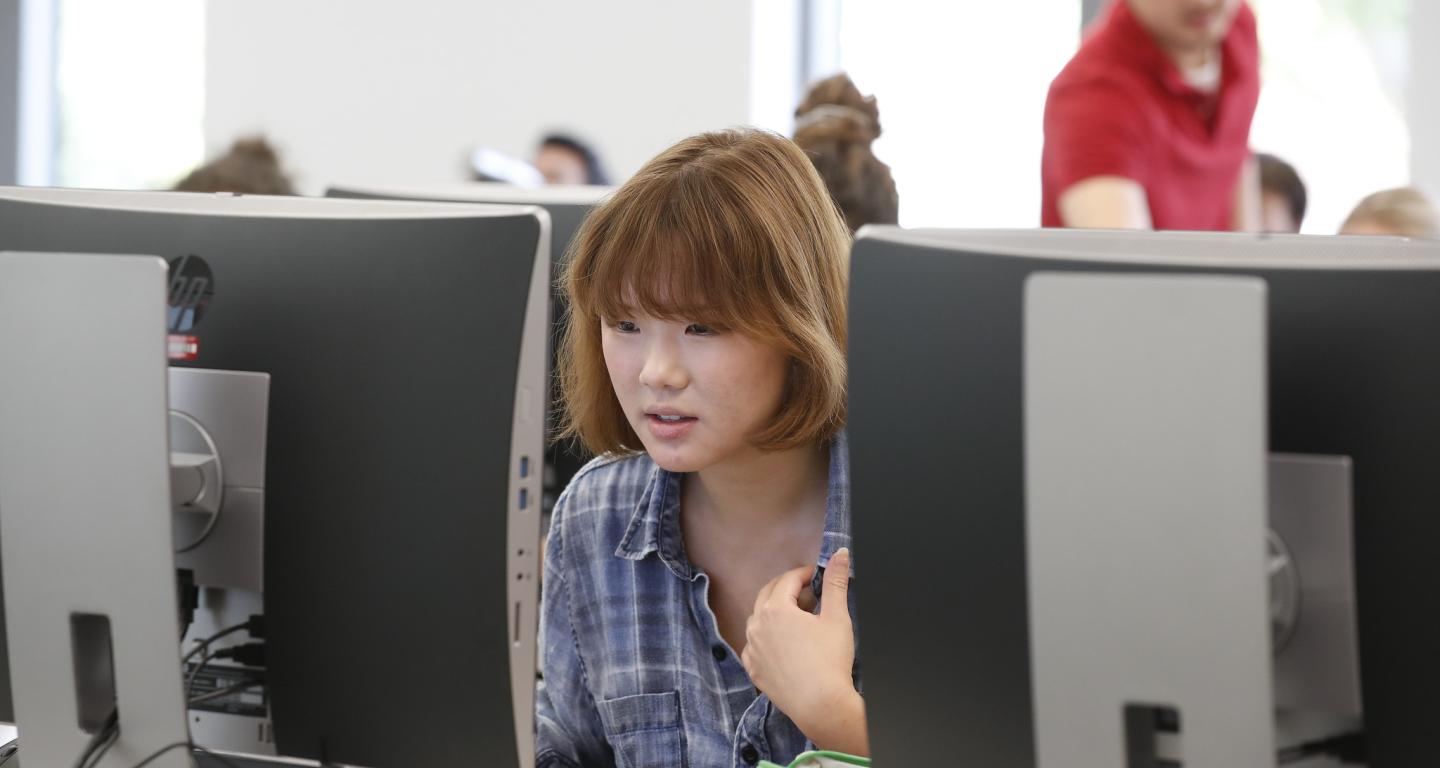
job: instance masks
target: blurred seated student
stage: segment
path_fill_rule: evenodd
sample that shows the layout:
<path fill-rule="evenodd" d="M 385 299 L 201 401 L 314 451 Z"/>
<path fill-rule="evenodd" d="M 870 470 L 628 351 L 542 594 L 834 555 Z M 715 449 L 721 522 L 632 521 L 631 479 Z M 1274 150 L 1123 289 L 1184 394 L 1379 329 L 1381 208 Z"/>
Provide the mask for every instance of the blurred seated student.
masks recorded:
<path fill-rule="evenodd" d="M 543 683 L 537 689 L 536 768 L 691 766 L 747 768 L 767 759 L 783 765 L 814 746 L 859 755 L 869 751 L 852 622 L 848 455 L 843 432 L 846 416 L 846 291 L 850 235 L 809 159 L 793 142 L 771 133 L 746 129 L 701 134 L 681 141 L 651 160 L 588 216 L 574 239 L 563 281 L 571 307 L 560 348 L 566 436 L 579 437 L 597 457 L 574 477 L 556 505 L 546 554 L 541 617 Z"/>
<path fill-rule="evenodd" d="M 542 140 L 533 164 L 540 172 L 546 184 L 555 185 L 608 185 L 610 182 L 594 149 L 577 138 L 566 134 L 554 133 L 545 136 Z"/>
<path fill-rule="evenodd" d="M 1256 155 L 1259 166 L 1261 192 L 1261 231 L 1271 233 L 1299 233 L 1307 208 L 1307 190 L 1295 167 L 1274 155 L 1261 153 Z"/>
<path fill-rule="evenodd" d="M 295 195 L 292 182 L 282 169 L 278 154 L 265 138 L 256 136 L 237 139 L 225 154 L 192 171 L 174 186 L 175 191 L 198 192 L 226 192 L 263 195 Z"/>
<path fill-rule="evenodd" d="M 1433 202 L 1419 189 L 1412 187 L 1402 187 L 1373 193 L 1362 200 L 1347 218 L 1341 228 L 1340 234 L 1355 235 L 1387 235 L 1417 238 L 1440 238 L 1440 213 Z"/>
<path fill-rule="evenodd" d="M 1254 14 L 1242 0 L 1113 0 L 1089 29 L 1079 50 L 1051 84 L 1045 105 L 1042 163 L 1042 225 L 1048 227 L 1143 228 L 1197 230 L 1255 230 L 1260 225 L 1259 174 L 1247 143 L 1259 92 L 1259 48 Z"/>
<path fill-rule="evenodd" d="M 542 175 L 531 163 L 494 148 L 485 146 L 477 146 L 470 153 L 468 170 L 473 181 L 505 184 L 524 187 L 535 187 L 545 183 Z"/>
<path fill-rule="evenodd" d="M 806 153 L 821 176 L 852 233 L 866 224 L 898 224 L 898 195 L 890 168 L 873 154 L 872 143 L 882 133 L 875 97 L 862 95 L 847 74 L 840 73 L 816 83 L 796 110 L 794 140 Z"/>

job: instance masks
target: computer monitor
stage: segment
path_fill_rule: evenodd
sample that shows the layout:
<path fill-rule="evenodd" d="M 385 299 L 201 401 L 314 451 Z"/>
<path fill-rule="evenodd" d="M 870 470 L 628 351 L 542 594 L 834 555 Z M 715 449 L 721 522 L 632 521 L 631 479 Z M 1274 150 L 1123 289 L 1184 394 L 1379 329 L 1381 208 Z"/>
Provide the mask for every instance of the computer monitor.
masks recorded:
<path fill-rule="evenodd" d="M 549 269 L 548 216 L 539 208 L 46 189 L 4 188 L 0 190 L 0 250 L 156 253 L 171 263 L 171 332 L 181 335 L 181 365 L 270 375 L 263 565 L 267 692 L 277 754 L 377 768 L 472 763 L 525 764 L 532 759 L 540 463 L 544 422 Z"/>
<path fill-rule="evenodd" d="M 406 186 L 356 183 L 338 183 L 327 187 L 326 196 L 343 198 L 468 202 L 541 206 L 549 213 L 552 225 L 550 247 L 553 274 L 557 279 L 563 272 L 564 257 L 575 234 L 590 211 L 615 190 L 607 186 L 569 185 L 528 188 L 493 182 L 465 182 L 460 183 Z M 590 457 L 580 445 L 569 442 L 547 443 L 546 455 L 547 467 L 544 494 L 544 509 L 547 514 L 571 478 Z M 552 299 L 551 367 L 554 371 L 554 353 L 566 305 L 563 291 L 557 281 Z M 558 397 L 558 385 L 552 389 L 552 397 Z"/>
<path fill-rule="evenodd" d="M 1036 758 L 1025 518 L 1024 299 L 1027 281 L 1038 273 L 1249 276 L 1259 278 L 1268 294 L 1268 448 L 1271 454 L 1347 457 L 1353 470 L 1354 575 L 1359 614 L 1359 661 L 1368 765 L 1377 768 L 1423 764 L 1433 752 L 1434 690 L 1440 689 L 1440 612 L 1423 609 L 1440 589 L 1433 544 L 1440 539 L 1440 481 L 1432 466 L 1440 452 L 1440 306 L 1440 243 L 1367 238 L 1048 231 L 911 231 L 874 227 L 862 230 L 853 250 L 850 298 L 850 425 L 862 655 L 874 757 L 884 762 L 1035 766 Z"/>

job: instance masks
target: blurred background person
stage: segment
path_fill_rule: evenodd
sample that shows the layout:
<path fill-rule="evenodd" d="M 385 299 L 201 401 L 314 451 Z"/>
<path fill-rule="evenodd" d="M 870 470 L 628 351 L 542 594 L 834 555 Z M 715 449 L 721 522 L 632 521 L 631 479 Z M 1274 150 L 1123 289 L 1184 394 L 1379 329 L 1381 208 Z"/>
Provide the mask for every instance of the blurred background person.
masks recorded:
<path fill-rule="evenodd" d="M 1373 193 L 1361 200 L 1342 225 L 1340 234 L 1353 235 L 1388 235 L 1421 238 L 1440 238 L 1440 215 L 1433 201 L 1420 190 L 1413 187 L 1402 187 Z"/>
<path fill-rule="evenodd" d="M 1298 233 L 1302 226 L 1307 206 L 1307 189 L 1295 168 L 1285 161 L 1271 154 L 1260 153 L 1255 156 L 1259 170 L 1261 193 L 1261 231 L 1275 233 Z"/>
<path fill-rule="evenodd" d="M 228 192 L 244 194 L 277 195 L 294 195 L 295 191 L 291 180 L 283 170 L 277 152 L 264 137 L 255 136 L 237 139 L 226 153 L 193 170 L 174 186 L 175 191 L 200 192 Z"/>
<path fill-rule="evenodd" d="M 488 146 L 479 146 L 471 151 L 469 158 L 470 179 L 474 181 L 500 183 L 526 187 L 537 187 L 547 182 L 538 169 L 529 162 Z"/>
<path fill-rule="evenodd" d="M 575 184 L 606 185 L 610 183 L 597 154 L 589 145 L 570 135 L 552 132 L 542 139 L 533 164 L 540 172 L 546 184 L 556 185 Z"/>
<path fill-rule="evenodd" d="M 875 96 L 863 96 L 847 74 L 840 73 L 815 83 L 796 111 L 794 140 L 806 153 L 826 184 L 832 198 L 841 211 L 852 234 L 865 224 L 898 224 L 898 193 L 889 167 L 875 156 L 871 145 L 882 133 Z"/>
<path fill-rule="evenodd" d="M 1051 226 L 1208 230 L 1257 229 L 1259 224 L 1259 177 L 1248 146 L 1250 126 L 1259 97 L 1259 49 L 1255 18 L 1249 6 L 1240 0 L 1114 0 L 1088 31 L 1082 46 L 1050 86 L 1044 113 L 1044 146 L 1042 158 L 1042 225 Z"/>

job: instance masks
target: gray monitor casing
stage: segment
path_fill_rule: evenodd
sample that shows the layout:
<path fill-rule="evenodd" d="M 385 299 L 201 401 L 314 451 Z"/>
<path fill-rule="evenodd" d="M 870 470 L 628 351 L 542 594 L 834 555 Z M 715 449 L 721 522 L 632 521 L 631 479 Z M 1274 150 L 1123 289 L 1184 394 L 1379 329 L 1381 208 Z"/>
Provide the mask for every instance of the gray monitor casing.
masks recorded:
<path fill-rule="evenodd" d="M 1035 766 L 1026 573 L 1022 317 L 1025 281 L 1035 272 L 1255 275 L 1268 290 L 1269 452 L 1351 457 L 1354 468 L 1354 533 L 1363 706 L 1371 767 L 1387 768 L 1421 764 L 1433 757 L 1434 690 L 1440 689 L 1440 611 L 1428 610 L 1440 588 L 1433 546 L 1440 540 L 1440 477 L 1433 470 L 1440 442 L 1440 244 L 1371 238 L 1050 231 L 908 231 L 875 226 L 862 230 L 853 249 L 850 298 L 851 444 L 857 554 L 857 589 L 869 719 L 875 758 L 887 762 Z M 897 525 L 895 514 L 916 517 L 912 524 Z M 877 521 L 867 510 L 895 510 Z"/>
<path fill-rule="evenodd" d="M 213 270 L 214 294 L 194 331 L 201 343 L 198 359 L 177 365 L 268 373 L 272 377 L 266 493 L 264 573 L 271 714 L 280 755 L 368 766 L 463 764 L 478 758 L 522 765 L 533 759 L 533 695 L 537 590 L 539 459 L 543 451 L 550 244 L 548 215 L 540 208 L 73 190 L 4 188 L 0 190 L 0 250 L 148 252 L 170 260 L 200 255 Z"/>
<path fill-rule="evenodd" d="M 529 188 L 494 182 L 460 182 L 445 184 L 410 185 L 346 182 L 329 185 L 325 194 L 329 197 L 356 199 L 376 199 L 479 203 L 540 206 L 549 213 L 552 225 L 551 246 L 552 271 L 555 281 L 552 303 L 551 367 L 555 367 L 555 350 L 565 315 L 566 301 L 559 280 L 563 274 L 566 255 L 574 236 L 591 210 L 613 194 L 615 187 L 588 185 L 564 185 Z M 557 442 L 547 446 L 546 456 L 554 476 L 547 478 L 546 512 L 575 473 L 591 457 L 580 445 L 570 442 Z M 552 389 L 552 397 L 559 399 L 558 382 Z"/>
<path fill-rule="evenodd" d="M 459 182 L 446 184 L 409 185 L 351 182 L 338 182 L 327 187 L 325 195 L 332 198 L 449 202 L 540 206 L 550 214 L 552 227 L 551 250 L 552 265 L 557 268 L 563 264 L 563 258 L 573 236 L 589 211 L 612 194 L 616 189 L 608 186 L 580 185 L 528 188 L 493 182 Z"/>

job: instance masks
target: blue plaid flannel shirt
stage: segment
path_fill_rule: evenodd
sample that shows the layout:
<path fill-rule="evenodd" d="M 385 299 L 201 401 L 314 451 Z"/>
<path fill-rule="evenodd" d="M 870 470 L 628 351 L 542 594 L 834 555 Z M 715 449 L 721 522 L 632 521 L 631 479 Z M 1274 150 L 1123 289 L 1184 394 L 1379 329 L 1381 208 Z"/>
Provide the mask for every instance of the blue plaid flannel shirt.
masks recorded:
<path fill-rule="evenodd" d="M 680 475 L 663 470 L 645 455 L 596 458 L 576 475 L 556 505 L 545 561 L 540 640 L 543 680 L 537 692 L 536 747 L 537 768 L 673 768 L 750 767 L 763 759 L 785 764 L 814 745 L 753 684 L 730 646 L 722 638 L 707 599 L 709 577 L 689 563 L 682 544 L 680 521 Z M 848 451 L 843 433 L 830 446 L 829 488 L 823 541 L 812 585 L 818 593 L 828 558 L 841 547 L 851 547 Z M 858 658 L 854 675 L 859 684 Z"/>

